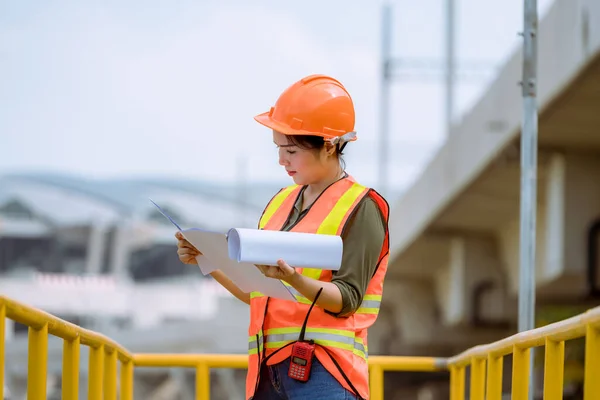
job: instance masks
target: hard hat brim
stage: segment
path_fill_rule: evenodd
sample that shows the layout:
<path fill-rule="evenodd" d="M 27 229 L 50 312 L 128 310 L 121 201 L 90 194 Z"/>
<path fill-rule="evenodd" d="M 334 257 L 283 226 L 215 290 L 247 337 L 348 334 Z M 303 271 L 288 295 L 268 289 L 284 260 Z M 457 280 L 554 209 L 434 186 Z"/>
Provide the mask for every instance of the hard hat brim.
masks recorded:
<path fill-rule="evenodd" d="M 269 112 L 265 112 L 254 117 L 257 122 L 267 127 L 285 135 L 302 135 L 317 136 L 322 137 L 325 139 L 332 139 L 338 137 L 335 135 L 328 135 L 321 132 L 314 132 L 296 129 L 291 128 L 286 124 L 280 122 L 270 117 Z M 349 141 L 354 141 L 358 139 L 355 137 Z"/>

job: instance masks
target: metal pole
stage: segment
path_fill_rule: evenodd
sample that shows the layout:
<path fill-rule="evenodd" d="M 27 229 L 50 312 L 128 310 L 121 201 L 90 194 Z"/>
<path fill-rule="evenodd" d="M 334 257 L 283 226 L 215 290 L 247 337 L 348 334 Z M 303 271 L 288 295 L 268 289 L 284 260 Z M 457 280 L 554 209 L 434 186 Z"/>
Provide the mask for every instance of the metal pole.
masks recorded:
<path fill-rule="evenodd" d="M 380 139 L 379 162 L 379 191 L 384 196 L 388 195 L 388 180 L 389 164 L 388 160 L 389 138 L 389 89 L 391 78 L 391 70 L 390 66 L 391 60 L 391 6 L 387 3 L 383 5 L 381 49 L 381 66 L 382 68 L 380 86 Z"/>
<path fill-rule="evenodd" d="M 522 77 L 523 112 L 521 136 L 521 191 L 520 214 L 520 250 L 519 307 L 519 331 L 534 329 L 535 319 L 535 300 L 536 228 L 537 198 L 537 150 L 538 120 L 536 99 L 537 95 L 537 30 L 538 26 L 537 7 L 537 0 L 524 0 L 523 62 Z M 530 373 L 529 398 L 533 398 L 534 381 L 533 376 L 533 351 L 531 351 Z"/>
<path fill-rule="evenodd" d="M 455 0 L 446 0 L 446 53 L 446 62 L 445 75 L 446 81 L 445 116 L 445 126 L 446 134 L 449 135 L 451 130 L 454 107 L 455 75 Z"/>

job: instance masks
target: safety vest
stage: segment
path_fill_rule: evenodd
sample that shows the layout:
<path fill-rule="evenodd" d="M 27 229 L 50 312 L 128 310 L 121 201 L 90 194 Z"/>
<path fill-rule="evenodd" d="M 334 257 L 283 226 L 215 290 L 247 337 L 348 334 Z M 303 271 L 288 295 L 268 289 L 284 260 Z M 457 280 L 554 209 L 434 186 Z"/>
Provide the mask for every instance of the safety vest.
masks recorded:
<path fill-rule="evenodd" d="M 385 221 L 385 238 L 380 254 L 377 268 L 368 286 L 361 305 L 355 313 L 347 317 L 334 317 L 316 305 L 311 312 L 304 339 L 316 342 L 315 355 L 328 371 L 348 390 L 353 391 L 329 356 L 332 355 L 362 398 L 369 399 L 367 330 L 376 320 L 380 307 L 384 279 L 387 269 L 389 250 L 387 225 L 389 209 L 386 201 L 375 191 L 357 183 L 350 177 L 346 177 L 329 186 L 289 231 L 324 234 L 341 236 L 347 221 L 363 198 L 368 195 L 377 203 Z M 251 292 L 249 335 L 249 360 L 246 387 L 246 399 L 250 399 L 255 391 L 260 368 L 259 361 L 297 339 L 311 302 L 289 286 L 296 298 L 296 302 L 267 297 L 257 292 Z M 293 185 L 278 192 L 268 204 L 260 220 L 259 229 L 281 230 L 285 225 L 301 192 L 302 186 Z M 297 268 L 299 274 L 325 282 L 332 281 L 332 271 L 309 268 Z M 292 346 L 288 345 L 268 359 L 267 365 L 279 363 L 290 356 Z M 325 350 L 320 346 L 325 346 L 330 354 Z"/>

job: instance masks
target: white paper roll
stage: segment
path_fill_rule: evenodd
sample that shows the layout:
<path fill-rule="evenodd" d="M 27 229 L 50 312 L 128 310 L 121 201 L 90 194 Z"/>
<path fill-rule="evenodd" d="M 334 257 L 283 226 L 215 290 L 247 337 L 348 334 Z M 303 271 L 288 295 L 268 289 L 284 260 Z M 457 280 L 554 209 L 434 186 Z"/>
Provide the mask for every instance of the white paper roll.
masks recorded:
<path fill-rule="evenodd" d="M 264 230 L 239 228 L 228 230 L 228 247 L 229 257 L 235 261 L 263 265 L 277 265 L 277 259 L 283 259 L 292 267 L 315 268 L 329 270 L 339 270 L 343 251 L 343 243 L 341 237 L 334 235 L 312 234 L 306 233 Z"/>

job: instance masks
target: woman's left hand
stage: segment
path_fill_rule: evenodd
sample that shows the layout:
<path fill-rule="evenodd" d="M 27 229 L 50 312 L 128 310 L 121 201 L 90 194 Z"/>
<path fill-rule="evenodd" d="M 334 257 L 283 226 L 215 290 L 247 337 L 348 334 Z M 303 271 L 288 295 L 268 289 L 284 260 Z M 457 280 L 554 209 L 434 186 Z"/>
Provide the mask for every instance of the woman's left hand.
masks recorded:
<path fill-rule="evenodd" d="M 283 280 L 289 283 L 290 279 L 295 276 L 296 272 L 295 268 L 290 266 L 283 260 L 279 259 L 277 262 L 278 266 L 257 265 L 260 271 L 266 276 L 271 278 Z"/>

